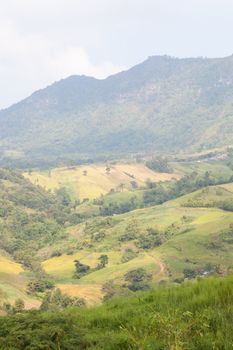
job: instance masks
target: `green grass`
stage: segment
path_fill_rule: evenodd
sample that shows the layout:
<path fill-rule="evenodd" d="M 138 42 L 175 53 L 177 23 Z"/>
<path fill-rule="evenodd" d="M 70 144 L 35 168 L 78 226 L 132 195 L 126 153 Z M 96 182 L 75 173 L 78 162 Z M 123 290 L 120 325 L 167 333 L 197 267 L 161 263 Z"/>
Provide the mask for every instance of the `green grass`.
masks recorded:
<path fill-rule="evenodd" d="M 31 312 L 10 317 L 0 318 L 0 350 L 15 349 L 17 344 L 17 350 L 47 348 L 70 350 L 88 349 L 92 350 L 136 350 L 140 349 L 147 350 L 183 349 L 187 350 L 204 349 L 217 349 L 228 350 L 232 349 L 233 337 L 232 315 L 233 311 L 233 276 L 221 278 L 200 279 L 197 281 L 187 282 L 178 287 L 160 287 L 153 291 L 137 293 L 127 297 L 114 299 L 100 306 L 85 308 L 75 308 L 66 310 L 62 312 Z"/>

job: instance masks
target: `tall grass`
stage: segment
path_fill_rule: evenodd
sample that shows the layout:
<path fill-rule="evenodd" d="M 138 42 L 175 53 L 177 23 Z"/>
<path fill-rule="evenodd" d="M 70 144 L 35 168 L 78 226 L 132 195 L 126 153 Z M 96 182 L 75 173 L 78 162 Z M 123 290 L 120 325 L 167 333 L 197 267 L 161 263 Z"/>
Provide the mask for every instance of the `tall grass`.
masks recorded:
<path fill-rule="evenodd" d="M 108 350 L 129 349 L 159 349 L 180 350 L 213 349 L 230 350 L 233 346 L 233 276 L 228 277 L 203 279 L 192 282 L 185 283 L 181 286 L 166 288 L 162 287 L 155 291 L 136 293 L 132 297 L 114 299 L 98 307 L 75 309 L 70 309 L 60 313 L 29 312 L 25 314 L 0 319 L 0 349 L 62 349 L 66 350 L 87 349 L 104 349 Z"/>

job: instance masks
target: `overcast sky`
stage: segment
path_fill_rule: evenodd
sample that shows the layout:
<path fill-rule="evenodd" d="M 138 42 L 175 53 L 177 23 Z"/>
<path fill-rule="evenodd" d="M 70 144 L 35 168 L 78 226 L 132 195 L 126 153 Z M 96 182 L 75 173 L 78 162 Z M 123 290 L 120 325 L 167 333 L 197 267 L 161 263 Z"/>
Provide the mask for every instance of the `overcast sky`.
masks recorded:
<path fill-rule="evenodd" d="M 166 54 L 179 57 L 202 56 L 216 57 L 231 55 L 233 51 L 233 0 L 227 0 L 6 0 L 0 0 L 0 108 L 6 107 L 22 99 L 38 89 L 73 74 L 83 74 L 103 78 L 109 75 L 130 67 L 144 60 L 150 55 Z"/>

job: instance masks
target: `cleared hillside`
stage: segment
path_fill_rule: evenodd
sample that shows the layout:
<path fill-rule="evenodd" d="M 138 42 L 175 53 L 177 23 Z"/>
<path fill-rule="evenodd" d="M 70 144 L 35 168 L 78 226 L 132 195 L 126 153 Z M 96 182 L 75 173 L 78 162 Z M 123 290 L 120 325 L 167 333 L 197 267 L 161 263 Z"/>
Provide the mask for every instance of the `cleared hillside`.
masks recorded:
<path fill-rule="evenodd" d="M 23 175 L 33 183 L 37 184 L 47 189 L 54 190 L 64 186 L 67 188 L 73 198 L 82 200 L 86 198 L 93 199 L 106 194 L 112 190 L 121 192 L 135 188 L 132 186 L 145 186 L 146 181 L 162 182 L 180 178 L 179 173 L 159 173 L 151 170 L 143 164 L 138 164 L 134 163 L 130 164 L 124 163 L 117 163 L 109 166 L 102 164 L 56 168 L 49 171 L 39 171 L 25 172 Z"/>

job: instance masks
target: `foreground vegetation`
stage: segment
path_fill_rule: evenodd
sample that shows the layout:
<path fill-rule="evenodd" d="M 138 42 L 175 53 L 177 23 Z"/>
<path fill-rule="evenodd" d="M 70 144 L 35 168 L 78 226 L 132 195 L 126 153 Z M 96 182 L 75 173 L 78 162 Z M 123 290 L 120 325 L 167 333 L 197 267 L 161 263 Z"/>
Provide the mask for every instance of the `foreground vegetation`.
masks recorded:
<path fill-rule="evenodd" d="M 203 350 L 217 349 L 228 350 L 232 349 L 233 337 L 233 276 L 221 278 L 198 279 L 198 281 L 185 283 L 179 287 L 159 287 L 156 291 L 137 293 L 127 298 L 115 299 L 99 307 L 92 308 L 80 307 L 75 307 L 59 312 L 40 312 L 36 311 L 24 313 L 18 312 L 15 316 L 0 318 L 0 350 L 25 350 L 54 349 L 59 350 L 98 349 L 110 350 L 139 349 L 144 350 L 148 349 L 191 350 L 199 349 Z"/>

